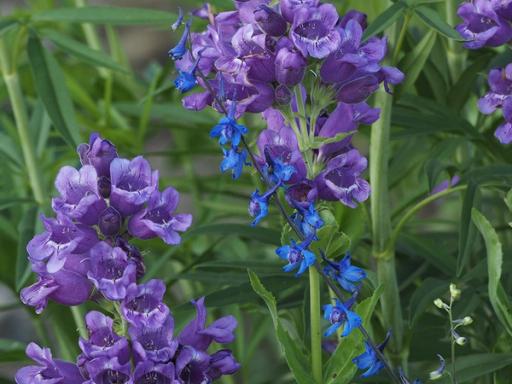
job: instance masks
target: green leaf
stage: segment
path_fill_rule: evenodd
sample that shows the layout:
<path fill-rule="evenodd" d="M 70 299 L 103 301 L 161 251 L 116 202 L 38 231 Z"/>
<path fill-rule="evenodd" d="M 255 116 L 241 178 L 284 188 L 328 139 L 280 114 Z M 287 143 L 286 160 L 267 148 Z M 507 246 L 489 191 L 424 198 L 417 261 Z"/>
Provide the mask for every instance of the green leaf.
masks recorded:
<path fill-rule="evenodd" d="M 25 345 L 18 341 L 7 339 L 0 339 L 0 362 L 5 362 L 22 361 L 26 359 L 25 354 Z"/>
<path fill-rule="evenodd" d="M 341 339 L 336 349 L 325 364 L 325 379 L 327 384 L 346 384 L 351 383 L 353 378 L 357 371 L 357 367 L 353 364 L 352 359 L 363 352 L 363 335 L 358 331 L 354 331 L 347 337 Z M 362 301 L 355 307 L 355 311 L 363 320 L 363 324 L 365 328 L 369 325 L 372 314 L 382 293 L 382 286 L 379 286 L 374 292 L 372 296 Z"/>
<path fill-rule="evenodd" d="M 18 21 L 16 20 L 4 18 L 3 18 L 1 19 L 0 20 L 0 36 L 5 32 L 12 28 L 18 24 Z"/>
<path fill-rule="evenodd" d="M 17 144 L 7 135 L 1 132 L 0 133 L 0 155 L 4 154 L 3 155 L 12 162 L 19 167 L 21 167 L 23 163 L 22 157 Z"/>
<path fill-rule="evenodd" d="M 381 32 L 394 23 L 401 17 L 407 7 L 406 4 L 401 1 L 397 1 L 377 17 L 368 27 L 364 32 L 363 37 L 363 41 L 365 41 L 371 37 Z"/>
<path fill-rule="evenodd" d="M 462 40 L 459 34 L 455 30 L 455 29 L 446 23 L 441 17 L 436 10 L 426 6 L 422 5 L 414 8 L 415 12 L 420 18 L 424 22 L 429 26 L 433 28 L 438 32 L 442 34 L 448 38 L 456 40 Z"/>
<path fill-rule="evenodd" d="M 512 189 L 510 189 L 507 193 L 505 198 L 504 200 L 509 210 L 512 212 Z"/>
<path fill-rule="evenodd" d="M 412 51 L 407 55 L 401 68 L 406 75 L 404 82 L 400 87 L 400 94 L 405 93 L 411 89 L 419 76 L 428 58 L 437 38 L 437 32 L 432 30 L 431 30 L 420 40 Z"/>
<path fill-rule="evenodd" d="M 448 290 L 449 284 L 448 282 L 430 277 L 425 279 L 413 294 L 410 301 L 409 314 L 409 322 L 412 328 L 417 321 L 425 312 L 429 307 L 433 307 L 433 302 L 436 298 L 441 296 Z"/>
<path fill-rule="evenodd" d="M 477 209 L 472 208 L 472 219 L 484 239 L 487 251 L 488 281 L 488 287 L 489 299 L 498 318 L 508 333 L 512 336 L 512 305 L 503 287 L 500 282 L 502 272 L 503 256 L 502 247 L 496 232 L 490 223 Z"/>
<path fill-rule="evenodd" d="M 54 125 L 69 145 L 75 148 L 80 141 L 77 122 L 75 120 L 75 114 L 72 102 L 65 84 L 64 76 L 61 69 L 55 60 L 44 48 L 40 40 L 36 35 L 32 34 L 29 38 L 27 51 L 35 82 L 36 89 L 40 98 L 43 102 L 50 117 Z"/>
<path fill-rule="evenodd" d="M 512 364 L 512 353 L 488 353 L 486 354 L 476 354 L 461 356 L 457 356 L 456 363 L 456 375 L 458 384 L 467 382 L 476 383 L 475 379 L 496 371 Z M 453 381 L 445 374 L 444 377 L 437 382 L 441 384 L 448 384 Z M 447 364 L 446 372 L 451 372 L 451 364 Z"/>
<path fill-rule="evenodd" d="M 348 131 L 350 132 L 346 132 L 340 133 L 338 134 L 333 137 L 326 138 L 322 137 L 315 137 L 312 142 L 312 143 L 309 144 L 309 148 L 312 149 L 317 149 L 321 147 L 323 145 L 338 142 L 355 133 L 357 131 Z"/>
<path fill-rule="evenodd" d="M 283 326 L 278 314 L 277 309 L 276 301 L 272 293 L 265 288 L 256 274 L 248 269 L 249 278 L 253 289 L 263 300 L 267 306 L 271 316 L 278 341 L 290 369 L 295 378 L 296 382 L 300 384 L 310 384 L 315 382 L 309 372 L 308 367 L 309 366 L 307 357 L 304 352 L 304 348 L 300 341 L 292 339 L 288 332 Z"/>
<path fill-rule="evenodd" d="M 91 23 L 98 24 L 123 25 L 144 24 L 166 24 L 170 25 L 176 17 L 175 14 L 159 10 L 138 8 L 118 7 L 108 7 L 88 6 L 77 8 L 60 8 L 48 10 L 34 14 L 32 18 L 34 21 L 57 22 Z"/>
<path fill-rule="evenodd" d="M 18 293 L 25 284 L 31 273 L 30 263 L 28 261 L 26 247 L 28 243 L 33 237 L 35 233 L 35 227 L 38 210 L 38 206 L 32 206 L 25 211 L 19 224 L 18 231 L 19 235 L 15 276 L 15 288 Z"/>
<path fill-rule="evenodd" d="M 92 49 L 86 45 L 78 41 L 61 34 L 54 31 L 44 31 L 44 36 L 52 40 L 58 47 L 71 54 L 87 62 L 97 66 L 108 68 L 118 71 L 127 72 L 126 68 L 116 62 L 108 55 L 101 51 Z"/>
<path fill-rule="evenodd" d="M 18 205 L 26 203 L 34 203 L 36 202 L 32 199 L 28 198 L 10 197 L 0 197 L 0 210 L 2 210 L 10 207 L 16 205 Z"/>

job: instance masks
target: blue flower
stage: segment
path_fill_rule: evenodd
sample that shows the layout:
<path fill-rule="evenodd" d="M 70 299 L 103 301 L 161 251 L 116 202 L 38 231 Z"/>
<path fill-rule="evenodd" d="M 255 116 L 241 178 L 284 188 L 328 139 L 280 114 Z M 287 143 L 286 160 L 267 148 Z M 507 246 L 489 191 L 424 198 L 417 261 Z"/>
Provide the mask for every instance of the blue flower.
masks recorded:
<path fill-rule="evenodd" d="M 303 208 L 299 206 L 296 206 L 298 212 L 293 215 L 292 218 L 297 226 L 299 227 L 306 237 L 312 236 L 315 237 L 316 235 L 316 231 L 322 227 L 325 224 L 316 210 L 312 202 L 307 208 Z"/>
<path fill-rule="evenodd" d="M 375 375 L 384 368 L 384 363 L 380 359 L 372 345 L 365 341 L 365 350 L 363 353 L 352 360 L 360 370 L 367 370 L 360 376 L 366 378 Z M 383 351 L 392 333 L 388 332 L 384 341 L 376 347 L 381 353 Z"/>
<path fill-rule="evenodd" d="M 271 180 L 275 183 L 282 182 L 286 182 L 290 180 L 293 175 L 296 171 L 295 167 L 282 161 L 278 158 L 272 158 L 270 163 L 272 167 L 267 167 L 267 172 Z"/>
<path fill-rule="evenodd" d="M 232 175 L 233 179 L 238 179 L 242 173 L 243 167 L 246 164 L 247 152 L 244 150 L 239 151 L 237 147 L 233 147 L 228 150 L 223 149 L 224 154 L 224 158 L 220 165 L 221 172 L 225 172 L 228 170 L 232 169 Z"/>
<path fill-rule="evenodd" d="M 183 11 L 181 7 L 177 7 L 179 12 L 177 20 L 171 25 L 171 29 L 174 31 L 178 29 L 181 25 L 183 21 L 184 15 Z"/>
<path fill-rule="evenodd" d="M 197 83 L 197 79 L 195 75 L 194 71 L 188 72 L 179 70 L 179 74 L 177 78 L 175 79 L 174 83 L 176 87 L 181 93 L 185 93 L 189 91 L 194 88 Z"/>
<path fill-rule="evenodd" d="M 402 384 L 422 384 L 422 382 L 418 379 L 416 379 L 411 383 L 407 377 L 405 375 L 402 369 L 403 368 L 399 368 L 399 375 L 401 383 Z"/>
<path fill-rule="evenodd" d="M 362 269 L 358 267 L 351 265 L 351 256 L 349 252 L 340 262 L 336 263 L 326 260 L 329 264 L 325 269 L 325 273 L 329 275 L 331 278 L 336 279 L 343 289 L 351 293 L 356 292 L 359 288 L 357 284 L 366 277 L 366 272 Z"/>
<path fill-rule="evenodd" d="M 434 371 L 430 372 L 429 376 L 430 378 L 430 380 L 435 380 L 441 378 L 443 374 L 446 367 L 446 363 L 444 358 L 439 354 L 437 355 L 440 361 L 440 365 L 438 369 Z"/>
<path fill-rule="evenodd" d="M 168 55 L 174 60 L 181 60 L 187 51 L 187 46 L 186 48 L 187 40 L 189 35 L 191 23 L 190 19 L 185 25 L 185 29 L 179 41 L 176 46 L 169 50 Z"/>
<path fill-rule="evenodd" d="M 268 213 L 268 198 L 264 195 L 259 195 L 258 190 L 257 190 L 251 194 L 251 200 L 249 204 L 249 213 L 254 219 L 251 225 L 254 226 L 258 224 Z"/>
<path fill-rule="evenodd" d="M 295 276 L 299 276 L 305 272 L 307 268 L 315 263 L 316 259 L 315 255 L 307 249 L 312 239 L 306 239 L 302 244 L 297 244 L 293 239 L 290 245 L 283 246 L 276 249 L 276 254 L 282 259 L 288 261 L 288 264 L 283 267 L 284 272 L 289 272 L 293 270 L 298 267 L 300 267 Z"/>
<path fill-rule="evenodd" d="M 243 125 L 237 123 L 234 117 L 236 106 L 234 102 L 227 116 L 222 117 L 217 125 L 213 127 L 210 133 L 210 137 L 215 138 L 219 138 L 219 144 L 224 145 L 230 143 L 235 146 L 238 146 L 241 140 L 241 136 L 247 133 L 247 128 Z"/>
<path fill-rule="evenodd" d="M 324 319 L 329 321 L 332 325 L 325 331 L 324 336 L 326 337 L 330 336 L 334 333 L 342 326 L 344 326 L 341 336 L 348 336 L 353 330 L 361 325 L 362 320 L 356 313 L 350 310 L 350 308 L 355 300 L 351 297 L 347 302 L 343 303 L 337 299 L 335 305 L 330 304 L 323 306 L 324 314 Z"/>

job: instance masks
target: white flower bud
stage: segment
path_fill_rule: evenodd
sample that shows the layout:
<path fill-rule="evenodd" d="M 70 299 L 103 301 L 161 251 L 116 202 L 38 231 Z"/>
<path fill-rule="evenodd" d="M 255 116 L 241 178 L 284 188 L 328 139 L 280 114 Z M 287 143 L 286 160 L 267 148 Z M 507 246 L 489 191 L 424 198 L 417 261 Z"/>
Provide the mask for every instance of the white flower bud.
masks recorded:
<path fill-rule="evenodd" d="M 458 345 L 463 346 L 466 344 L 467 340 L 465 337 L 460 336 L 456 338 L 455 341 Z"/>
<path fill-rule="evenodd" d="M 438 298 L 434 300 L 434 305 L 439 308 L 442 309 L 447 305 L 441 300 L 443 299 Z"/>
<path fill-rule="evenodd" d="M 462 319 L 462 325 L 467 326 L 465 325 L 469 325 L 473 323 L 473 319 L 469 316 L 467 316 Z"/>
<path fill-rule="evenodd" d="M 457 288 L 455 284 L 451 283 L 449 289 L 450 287 L 450 293 L 451 297 L 453 300 L 457 300 L 460 296 L 461 294 L 461 290 Z"/>

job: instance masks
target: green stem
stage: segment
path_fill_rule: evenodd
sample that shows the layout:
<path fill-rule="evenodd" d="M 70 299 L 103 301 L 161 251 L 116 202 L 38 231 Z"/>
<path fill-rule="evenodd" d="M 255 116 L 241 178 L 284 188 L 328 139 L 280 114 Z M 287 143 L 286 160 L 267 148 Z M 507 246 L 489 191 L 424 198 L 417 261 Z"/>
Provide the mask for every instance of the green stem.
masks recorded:
<path fill-rule="evenodd" d="M 398 61 L 398 57 L 406 35 L 407 33 L 407 29 L 412 15 L 410 12 L 406 12 L 402 26 L 399 35 L 393 54 L 392 59 L 392 64 L 395 65 Z"/>
<path fill-rule="evenodd" d="M 453 324 L 453 317 L 452 312 L 453 298 L 450 298 L 450 303 L 448 312 L 450 325 L 450 329 L 451 349 L 451 354 L 452 372 L 451 379 L 452 377 L 452 382 L 453 384 L 457 384 L 455 366 L 455 339 L 453 331 L 454 331 Z"/>
<path fill-rule="evenodd" d="M 448 39 L 448 48 L 446 54 L 447 54 L 448 66 L 452 81 L 454 82 L 458 79 L 464 68 L 464 63 L 465 59 L 466 51 L 461 47 L 460 42 L 452 39 Z M 459 0 L 445 0 L 445 4 L 446 18 L 447 22 L 450 26 L 454 26 L 457 24 L 458 20 L 456 11 L 459 4 Z"/>
<path fill-rule="evenodd" d="M 83 314 L 79 306 L 72 306 L 70 307 L 73 317 L 73 318 L 77 327 L 80 337 L 87 339 L 88 335 L 87 334 L 86 326 L 84 321 Z"/>
<path fill-rule="evenodd" d="M 15 63 L 12 63 L 12 69 L 9 61 L 7 51 L 4 40 L 0 38 L 0 66 L 9 96 L 16 123 L 17 130 L 28 175 L 34 198 L 38 204 L 42 205 L 45 199 L 45 195 L 41 176 L 35 155 L 36 151 L 29 133 L 29 125 L 28 114 L 16 69 Z"/>
<path fill-rule="evenodd" d="M 372 185 L 371 204 L 373 248 L 373 253 L 376 260 L 378 281 L 383 287 L 383 294 L 380 300 L 383 314 L 384 327 L 393 329 L 392 345 L 397 352 L 401 352 L 403 335 L 403 324 L 398 285 L 395 267 L 395 257 L 394 250 L 386 247 L 391 231 L 391 221 L 389 209 L 390 202 L 388 192 L 388 171 L 390 140 L 390 127 L 391 121 L 392 99 L 387 93 L 380 91 L 376 97 L 376 105 L 381 107 L 381 117 L 374 125 L 371 131 L 370 156 L 370 184 Z"/>
<path fill-rule="evenodd" d="M 321 384 L 322 382 L 322 354 L 321 341 L 322 337 L 321 332 L 321 322 L 320 315 L 321 317 L 320 294 L 320 280 L 318 271 L 314 268 L 310 266 L 309 271 L 310 293 L 310 308 L 311 330 L 311 343 L 312 369 L 313 377 L 316 383 Z"/>

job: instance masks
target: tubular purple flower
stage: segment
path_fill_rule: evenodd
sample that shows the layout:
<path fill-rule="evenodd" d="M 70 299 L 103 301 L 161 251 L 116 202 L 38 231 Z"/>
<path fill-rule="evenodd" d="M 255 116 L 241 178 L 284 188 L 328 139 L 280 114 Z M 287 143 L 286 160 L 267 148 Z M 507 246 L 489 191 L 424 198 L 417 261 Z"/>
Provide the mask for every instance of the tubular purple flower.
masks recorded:
<path fill-rule="evenodd" d="M 240 365 L 235 359 L 231 351 L 226 349 L 217 351 L 210 356 L 210 364 L 206 372 L 207 376 L 212 380 L 215 380 L 219 378 L 223 375 L 230 375 L 236 373 L 240 369 Z"/>
<path fill-rule="evenodd" d="M 131 262 L 126 254 L 121 248 L 117 247 L 112 248 L 108 243 L 102 241 L 93 247 L 90 252 L 90 260 L 91 268 L 87 275 L 89 279 L 93 282 L 96 288 L 109 300 L 115 301 L 125 299 L 128 287 L 136 282 L 136 266 L 134 262 Z"/>
<path fill-rule="evenodd" d="M 174 356 L 178 346 L 178 342 L 173 339 L 174 322 L 173 317 L 169 315 L 161 326 L 150 328 L 143 326 L 130 326 L 129 333 L 131 339 L 135 362 L 150 361 L 156 363 L 169 363 Z"/>
<path fill-rule="evenodd" d="M 182 103 L 185 108 L 189 110 L 200 111 L 207 107 L 205 106 L 211 105 L 214 99 L 210 92 L 206 91 L 206 92 L 197 93 L 190 95 L 186 96 L 182 99 Z"/>
<path fill-rule="evenodd" d="M 165 285 L 162 280 L 153 279 L 141 285 L 132 284 L 128 289 L 126 297 L 122 303 L 121 309 L 126 320 L 131 324 L 138 327 L 157 327 L 165 322 L 170 312 L 168 307 L 162 302 L 165 291 Z"/>
<path fill-rule="evenodd" d="M 475 1 L 462 3 L 459 7 L 457 13 L 459 17 L 463 19 L 463 23 L 456 26 L 456 29 L 465 40 L 464 47 L 471 49 L 477 49 L 486 46 L 499 46 L 509 41 L 512 37 L 512 28 L 509 21 L 504 19 L 495 12 L 499 9 L 501 13 L 505 10 L 499 7 L 499 2 L 486 0 L 473 0 Z"/>
<path fill-rule="evenodd" d="M 279 83 L 290 87 L 299 84 L 303 79 L 307 63 L 306 59 L 302 55 L 301 53 L 287 47 L 282 47 L 277 54 L 275 64 L 275 74 L 276 78 Z"/>
<path fill-rule="evenodd" d="M 285 193 L 285 197 L 288 203 L 293 207 L 299 207 L 303 209 L 306 209 L 313 203 L 317 200 L 318 194 L 315 183 L 309 180 L 305 179 L 297 184 L 292 185 L 287 188 Z"/>
<path fill-rule="evenodd" d="M 46 261 L 46 271 L 49 273 L 55 273 L 63 267 L 69 254 L 80 254 L 86 252 L 99 241 L 95 231 L 90 228 L 80 224 L 76 225 L 66 216 L 57 212 L 57 218 L 50 218 L 42 217 L 43 224 L 45 228 L 45 232 L 37 235 L 27 244 L 27 251 L 30 259 L 33 264 L 40 264 Z"/>
<path fill-rule="evenodd" d="M 56 273 L 49 273 L 45 271 L 41 271 L 42 267 L 37 264 L 33 265 L 33 267 L 39 275 L 37 282 L 30 286 L 22 289 L 20 296 L 22 302 L 27 305 L 35 307 L 36 313 L 41 313 L 46 306 L 49 298 L 61 304 L 71 306 L 80 304 L 88 300 L 91 294 L 92 288 L 91 282 L 87 279 L 86 274 L 89 267 L 89 260 L 87 255 L 69 254 L 66 258 L 64 265 Z"/>
<path fill-rule="evenodd" d="M 82 383 L 85 384 L 109 384 L 113 383 L 120 384 L 133 384 L 131 377 L 131 367 L 130 363 L 121 364 L 116 357 L 112 358 L 100 357 L 90 361 L 85 364 L 85 368 L 90 378 L 91 379 Z"/>
<path fill-rule="evenodd" d="M 158 183 L 158 171 L 151 171 L 150 163 L 141 156 L 138 156 L 131 160 L 117 158 L 112 161 L 111 166 L 111 176 L 112 188 L 110 200 L 111 205 L 124 216 L 130 215 L 141 209 L 144 203 L 146 203 L 157 187 Z"/>
<path fill-rule="evenodd" d="M 360 177 L 361 173 L 367 168 L 367 162 L 366 158 L 362 157 L 357 150 L 353 149 L 345 153 L 337 156 L 327 163 L 326 169 L 315 178 L 320 198 L 330 201 L 334 201 L 338 200 L 347 206 L 352 208 L 356 207 L 358 202 L 364 201 L 369 197 L 370 189 L 368 182 Z"/>
<path fill-rule="evenodd" d="M 161 364 L 156 364 L 150 361 L 144 361 L 137 364 L 134 371 L 133 376 L 133 384 L 174 384 L 178 382 L 175 379 L 175 371 L 173 363 Z"/>
<path fill-rule="evenodd" d="M 320 59 L 324 58 L 333 52 L 337 50 L 341 42 L 340 34 L 336 29 L 336 24 L 338 20 L 338 15 L 335 7 L 331 4 L 322 4 L 315 8 L 311 7 L 306 9 L 306 7 L 298 9 L 294 17 L 291 32 L 291 39 L 296 47 L 301 51 L 304 56 L 309 56 Z"/>
<path fill-rule="evenodd" d="M 181 239 L 178 233 L 186 231 L 190 226 L 192 222 L 192 215 L 188 214 L 175 214 L 174 212 L 178 205 L 179 201 L 179 194 L 173 187 L 168 187 L 162 192 L 155 190 L 150 197 L 146 207 L 132 216 L 128 224 L 128 230 L 134 236 L 143 239 L 147 239 L 159 236 L 165 243 L 175 245 L 180 243 Z"/>
<path fill-rule="evenodd" d="M 35 361 L 38 365 L 27 366 L 20 369 L 15 376 L 15 380 L 17 384 L 71 384 L 82 383 L 84 380 L 75 364 L 68 362 L 53 359 L 51 352 L 48 348 L 42 348 L 33 342 L 28 344 L 26 351 L 27 356 Z"/>
<path fill-rule="evenodd" d="M 129 361 L 131 356 L 129 344 L 127 339 L 116 334 L 113 330 L 114 323 L 112 319 L 97 311 L 90 311 L 85 317 L 85 321 L 89 337 L 87 339 L 79 338 L 79 345 L 82 352 L 78 359 L 81 367 L 87 362 L 99 357 L 113 358 L 116 357 L 123 365 Z"/>
<path fill-rule="evenodd" d="M 114 158 L 118 157 L 116 147 L 109 141 L 100 137 L 98 133 L 92 133 L 90 136 L 89 144 L 80 144 L 77 149 L 82 165 L 92 165 L 96 169 L 98 176 L 103 177 L 110 178 L 110 164 Z"/>
<path fill-rule="evenodd" d="M 356 10 L 350 10 L 345 13 L 345 14 L 340 21 L 338 25 L 341 28 L 345 28 L 347 24 L 350 20 L 353 20 L 357 22 L 361 27 L 364 31 L 367 27 L 367 15 Z"/>

